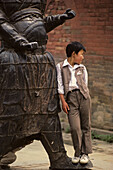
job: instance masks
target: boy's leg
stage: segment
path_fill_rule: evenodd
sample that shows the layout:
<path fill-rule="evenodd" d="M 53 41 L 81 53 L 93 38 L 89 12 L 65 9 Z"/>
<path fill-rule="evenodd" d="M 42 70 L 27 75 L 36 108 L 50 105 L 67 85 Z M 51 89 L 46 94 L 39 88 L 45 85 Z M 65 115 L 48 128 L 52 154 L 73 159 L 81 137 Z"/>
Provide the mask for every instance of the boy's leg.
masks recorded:
<path fill-rule="evenodd" d="M 79 93 L 79 89 L 78 91 L 74 91 L 68 94 L 67 102 L 69 106 L 70 109 L 68 115 L 69 124 L 70 124 L 72 138 L 73 144 L 75 151 L 75 156 L 78 157 L 80 156 L 81 152 L 81 130 L 80 119 L 79 106 L 80 98 Z"/>
<path fill-rule="evenodd" d="M 83 96 L 81 99 L 80 111 L 81 115 L 80 114 L 81 118 L 81 122 L 82 136 L 82 145 L 81 152 L 87 154 L 92 153 L 92 148 L 91 133 L 91 102 L 90 95 L 86 100 Z"/>

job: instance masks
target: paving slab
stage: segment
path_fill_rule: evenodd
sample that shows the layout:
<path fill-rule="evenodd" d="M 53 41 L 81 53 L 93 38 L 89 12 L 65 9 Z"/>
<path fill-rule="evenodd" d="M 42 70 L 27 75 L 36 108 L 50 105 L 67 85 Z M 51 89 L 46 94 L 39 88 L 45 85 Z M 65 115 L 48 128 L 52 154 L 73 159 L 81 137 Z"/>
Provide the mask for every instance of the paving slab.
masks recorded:
<path fill-rule="evenodd" d="M 43 146 L 40 141 L 34 141 L 33 143 L 27 146 L 21 150 L 17 152 L 16 151 L 17 159 L 14 163 L 9 166 L 11 166 L 11 170 L 48 170 L 49 168 L 49 159 L 47 154 Z M 93 140 L 93 153 L 89 155 L 94 167 L 93 166 L 92 170 L 113 170 L 113 142 L 112 144 L 102 141 L 97 140 Z M 70 157 L 73 157 L 74 153 L 73 147 L 71 144 L 71 139 L 70 135 L 65 136 L 65 134 L 63 134 L 64 141 L 65 143 L 65 147 L 67 151 L 67 155 Z"/>

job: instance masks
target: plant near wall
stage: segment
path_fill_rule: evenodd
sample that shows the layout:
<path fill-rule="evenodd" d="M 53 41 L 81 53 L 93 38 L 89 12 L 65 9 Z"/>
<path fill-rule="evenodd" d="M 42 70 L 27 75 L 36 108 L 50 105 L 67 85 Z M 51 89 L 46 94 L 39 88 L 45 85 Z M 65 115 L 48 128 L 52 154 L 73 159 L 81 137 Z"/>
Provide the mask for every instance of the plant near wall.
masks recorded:
<path fill-rule="evenodd" d="M 113 143 L 113 135 L 101 135 L 100 133 L 100 135 L 95 132 L 92 131 L 92 139 L 96 139 L 104 141 L 111 143 Z"/>

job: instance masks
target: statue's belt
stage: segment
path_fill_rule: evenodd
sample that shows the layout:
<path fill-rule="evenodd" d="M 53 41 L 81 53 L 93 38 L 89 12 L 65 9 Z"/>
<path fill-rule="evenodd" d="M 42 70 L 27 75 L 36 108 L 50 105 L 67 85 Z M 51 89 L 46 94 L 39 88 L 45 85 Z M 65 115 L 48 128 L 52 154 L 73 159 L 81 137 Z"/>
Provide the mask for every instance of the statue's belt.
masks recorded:
<path fill-rule="evenodd" d="M 14 13 L 10 16 L 10 20 L 13 21 L 17 21 L 22 19 L 26 17 L 27 16 L 31 15 L 31 14 L 35 16 L 43 18 L 43 16 L 40 10 L 36 8 L 26 8 L 24 9 L 23 9 Z"/>

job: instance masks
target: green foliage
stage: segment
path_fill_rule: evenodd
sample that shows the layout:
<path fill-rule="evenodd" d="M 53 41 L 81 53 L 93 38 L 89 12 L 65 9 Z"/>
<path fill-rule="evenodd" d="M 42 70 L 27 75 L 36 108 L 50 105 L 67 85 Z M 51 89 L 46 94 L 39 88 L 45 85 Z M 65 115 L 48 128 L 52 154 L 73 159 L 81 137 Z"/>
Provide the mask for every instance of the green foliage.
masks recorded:
<path fill-rule="evenodd" d="M 113 135 L 98 135 L 96 132 L 92 131 L 92 139 L 96 139 L 104 141 L 111 143 L 113 143 Z"/>
<path fill-rule="evenodd" d="M 91 132 L 92 138 L 92 139 L 96 139 L 104 141 L 111 143 L 113 143 L 113 135 L 112 134 L 110 135 L 105 135 L 99 134 L 101 135 L 98 134 L 94 131 Z M 70 133 L 70 127 L 68 126 L 64 129 L 65 133 Z"/>
<path fill-rule="evenodd" d="M 70 133 L 70 127 L 69 126 L 65 129 L 65 133 Z"/>

